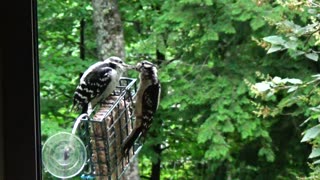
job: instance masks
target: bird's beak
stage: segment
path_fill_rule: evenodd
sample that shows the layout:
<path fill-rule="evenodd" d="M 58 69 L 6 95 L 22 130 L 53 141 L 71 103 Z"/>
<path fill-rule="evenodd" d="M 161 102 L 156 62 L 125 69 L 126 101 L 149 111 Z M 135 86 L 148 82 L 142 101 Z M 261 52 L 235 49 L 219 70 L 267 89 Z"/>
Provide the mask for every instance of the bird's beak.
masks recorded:
<path fill-rule="evenodd" d="M 123 64 L 126 69 L 135 69 L 135 66 L 134 65 L 126 64 L 125 63 Z"/>
<path fill-rule="evenodd" d="M 135 67 L 135 71 L 136 70 L 140 72 L 142 67 L 142 63 L 137 63 Z"/>

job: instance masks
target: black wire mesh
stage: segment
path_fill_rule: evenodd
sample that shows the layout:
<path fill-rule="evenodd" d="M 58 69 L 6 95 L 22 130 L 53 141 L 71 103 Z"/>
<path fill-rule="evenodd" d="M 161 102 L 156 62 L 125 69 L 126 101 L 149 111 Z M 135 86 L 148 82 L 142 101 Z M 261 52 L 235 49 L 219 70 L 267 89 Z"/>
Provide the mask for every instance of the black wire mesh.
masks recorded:
<path fill-rule="evenodd" d="M 83 172 L 82 179 L 89 179 L 93 178 L 99 180 L 112 179 L 120 179 L 129 165 L 141 149 L 142 144 L 137 141 L 135 146 L 126 154 L 124 154 L 121 146 L 123 142 L 129 135 L 134 127 L 134 122 L 135 118 L 133 115 L 133 108 L 134 104 L 133 100 L 136 94 L 137 88 L 136 79 L 128 78 L 121 78 L 119 85 L 116 90 L 89 114 L 89 118 L 83 120 L 79 129 L 78 134 L 85 144 L 88 151 L 89 156 L 87 164 Z"/>

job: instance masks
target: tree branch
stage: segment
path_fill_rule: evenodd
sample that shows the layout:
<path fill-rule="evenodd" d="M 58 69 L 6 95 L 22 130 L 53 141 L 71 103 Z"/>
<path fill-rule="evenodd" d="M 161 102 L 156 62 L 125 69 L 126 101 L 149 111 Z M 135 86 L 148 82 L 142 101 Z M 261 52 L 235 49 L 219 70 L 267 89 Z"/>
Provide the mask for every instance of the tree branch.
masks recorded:
<path fill-rule="evenodd" d="M 313 35 L 314 34 L 320 31 L 320 28 L 317 29 L 311 33 L 310 34 L 307 39 L 305 43 L 304 42 L 304 46 L 306 46 L 310 39 Z"/>

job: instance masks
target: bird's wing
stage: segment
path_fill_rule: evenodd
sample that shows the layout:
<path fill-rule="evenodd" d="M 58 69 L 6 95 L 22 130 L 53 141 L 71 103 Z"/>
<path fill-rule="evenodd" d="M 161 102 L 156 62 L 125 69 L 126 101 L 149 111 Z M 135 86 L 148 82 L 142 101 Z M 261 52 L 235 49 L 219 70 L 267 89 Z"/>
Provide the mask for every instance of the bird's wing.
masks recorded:
<path fill-rule="evenodd" d="M 97 67 L 87 74 L 84 78 L 85 85 L 88 87 L 86 88 L 90 90 L 93 92 L 90 92 L 91 97 L 89 98 L 91 99 L 100 95 L 101 95 L 110 82 L 111 80 L 111 74 L 112 68 L 110 68 L 107 64 L 102 66 Z"/>
<path fill-rule="evenodd" d="M 141 119 L 142 126 L 136 127 L 130 135 L 125 141 L 123 144 L 123 147 L 122 149 L 126 154 L 128 151 L 133 145 L 136 140 L 139 136 L 141 132 L 141 136 L 146 136 L 147 131 L 150 127 L 153 119 L 153 117 L 158 107 L 160 98 L 161 88 L 160 82 L 158 80 L 158 82 L 151 85 L 146 88 L 143 94 L 142 101 L 142 121 Z"/>
<path fill-rule="evenodd" d="M 151 85 L 147 87 L 145 91 L 144 91 L 142 103 L 142 115 L 143 121 L 142 121 L 144 125 L 150 126 L 154 115 L 158 107 L 159 103 L 161 90 L 161 86 L 159 82 L 156 83 Z"/>

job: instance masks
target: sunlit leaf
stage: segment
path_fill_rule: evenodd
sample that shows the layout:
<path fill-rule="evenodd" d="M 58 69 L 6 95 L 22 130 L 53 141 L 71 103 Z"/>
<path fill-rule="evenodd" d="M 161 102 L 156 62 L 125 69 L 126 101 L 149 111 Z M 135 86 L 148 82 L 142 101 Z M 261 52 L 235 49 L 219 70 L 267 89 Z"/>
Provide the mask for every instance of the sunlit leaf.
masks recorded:
<path fill-rule="evenodd" d="M 310 141 L 311 140 L 318 136 L 320 132 L 320 125 L 316 125 L 318 126 L 315 126 L 305 131 L 304 135 L 301 141 L 302 142 Z"/>
<path fill-rule="evenodd" d="M 320 164 L 320 160 L 317 160 L 312 163 L 314 164 Z"/>
<path fill-rule="evenodd" d="M 318 54 L 316 53 L 309 53 L 305 54 L 306 57 L 312 60 L 317 61 L 318 61 Z"/>
<path fill-rule="evenodd" d="M 269 83 L 265 82 L 259 82 L 261 83 L 256 83 L 254 86 L 255 89 L 260 92 L 264 92 L 270 89 L 271 88 Z"/>
<path fill-rule="evenodd" d="M 279 45 L 281 45 L 285 43 L 286 41 L 280 36 L 274 36 L 276 35 L 272 36 L 264 37 L 263 40 L 272 44 Z"/>
<path fill-rule="evenodd" d="M 282 50 L 284 48 L 282 46 L 274 45 L 273 45 L 268 49 L 267 54 L 268 54 Z"/>
<path fill-rule="evenodd" d="M 272 79 L 272 83 L 273 81 L 276 85 L 277 84 L 283 83 L 283 81 L 280 77 L 276 76 Z"/>
<path fill-rule="evenodd" d="M 298 88 L 298 86 L 291 86 L 288 90 L 287 92 L 289 93 L 297 90 Z"/>
<path fill-rule="evenodd" d="M 284 43 L 284 47 L 288 49 L 296 50 L 297 46 L 298 46 L 297 42 L 293 41 L 288 41 Z"/>
<path fill-rule="evenodd" d="M 283 79 L 287 82 L 288 82 L 292 84 L 302 84 L 303 83 L 302 80 L 293 78 L 287 78 Z"/>
<path fill-rule="evenodd" d="M 320 156 L 320 148 L 313 148 L 311 153 L 308 158 L 312 158 Z"/>

